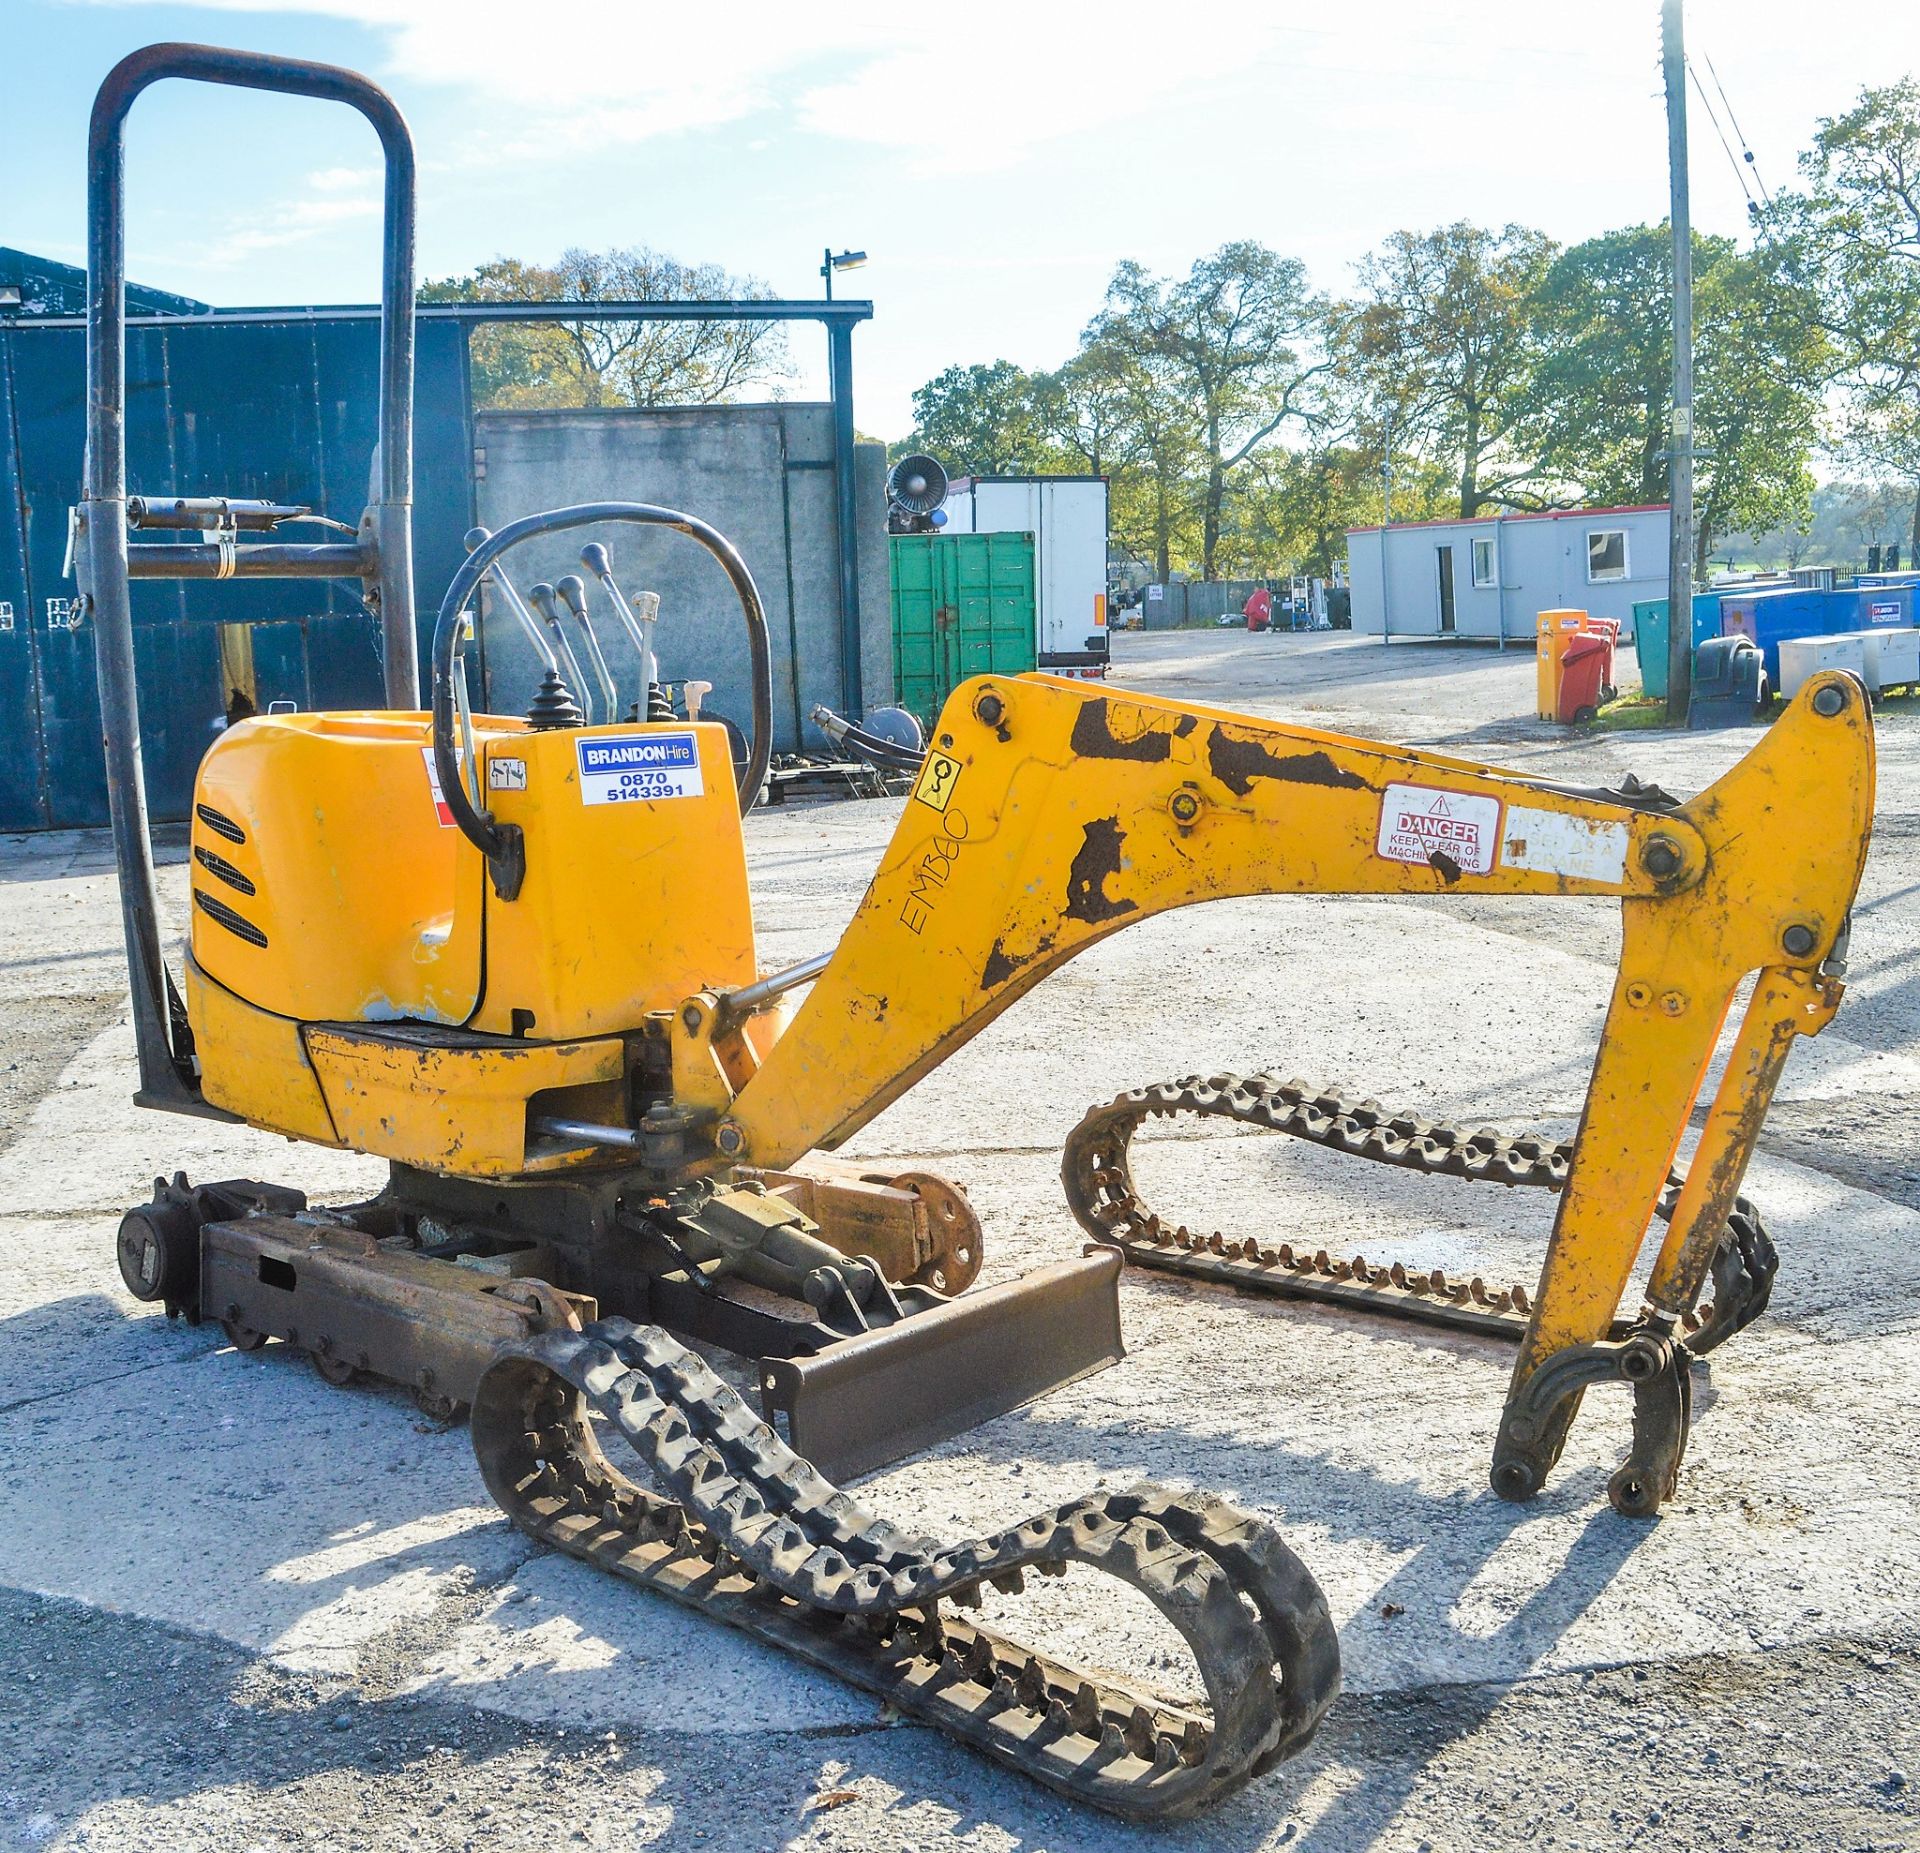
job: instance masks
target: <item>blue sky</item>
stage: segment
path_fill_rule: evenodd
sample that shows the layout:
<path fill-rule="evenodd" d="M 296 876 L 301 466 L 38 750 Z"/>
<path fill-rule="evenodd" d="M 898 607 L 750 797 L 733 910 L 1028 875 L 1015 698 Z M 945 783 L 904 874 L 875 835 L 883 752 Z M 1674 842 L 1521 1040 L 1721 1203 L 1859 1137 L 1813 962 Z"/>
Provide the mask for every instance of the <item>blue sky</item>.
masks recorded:
<path fill-rule="evenodd" d="M 125 51 L 163 38 L 234 44 L 353 65 L 390 87 L 411 121 L 421 159 L 421 272 L 448 275 L 500 254 L 546 260 L 568 245 L 640 244 L 758 276 L 786 295 L 816 294 L 822 244 L 866 248 L 873 260 L 841 286 L 875 300 L 876 320 L 856 335 L 857 416 L 863 429 L 893 437 L 909 426 L 911 390 L 945 365 L 1001 357 L 1040 367 L 1064 359 L 1120 257 L 1172 271 L 1231 238 L 1253 237 L 1304 259 L 1323 288 L 1345 287 L 1352 262 L 1390 230 L 1463 218 L 1534 223 L 1565 241 L 1665 213 L 1666 175 L 1655 0 L 1456 0 L 1055 4 L 1054 0 L 667 5 L 628 0 L 224 0 L 200 7 L 132 0 L 0 0 L 0 242 L 81 261 L 85 121 L 98 78 Z M 376 289 L 378 178 L 371 132 L 340 109 L 174 84 L 140 99 L 129 131 L 130 271 L 140 280 L 222 303 L 367 301 Z M 1817 118 L 1920 64 L 1910 9 L 1872 0 L 1809 8 L 1803 0 L 1692 0 L 1689 45 L 1710 57 L 1770 186 L 1786 184 Z M 1728 233 L 1745 225 L 1740 187 L 1694 96 L 1695 223 Z M 793 334 L 794 393 L 823 390 L 820 340 L 809 327 Z"/>

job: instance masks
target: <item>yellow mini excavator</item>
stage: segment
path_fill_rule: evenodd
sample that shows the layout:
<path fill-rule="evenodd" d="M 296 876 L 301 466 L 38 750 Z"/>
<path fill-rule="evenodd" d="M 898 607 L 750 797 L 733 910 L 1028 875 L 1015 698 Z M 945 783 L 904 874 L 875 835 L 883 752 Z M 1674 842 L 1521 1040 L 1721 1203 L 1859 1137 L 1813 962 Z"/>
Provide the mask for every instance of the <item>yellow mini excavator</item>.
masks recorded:
<path fill-rule="evenodd" d="M 223 1327 L 237 1348 L 300 1347 L 328 1380 L 385 1379 L 447 1416 L 464 1409 L 489 1490 L 529 1533 L 831 1670 L 1069 1795 L 1138 1820 L 1194 1812 L 1301 1747 L 1338 1689 L 1338 1644 L 1321 1591 L 1270 1526 L 1209 1497 L 1148 1488 L 1082 1500 L 985 1539 L 943 1545 L 872 1518 L 827 1479 L 891 1460 L 1119 1357 L 1116 1277 L 1125 1263 L 1510 1337 L 1518 1354 L 1491 1465 L 1494 1492 L 1521 1500 L 1543 1485 L 1586 1389 L 1617 1384 L 1633 1397 L 1633 1445 L 1610 1490 L 1621 1512 L 1651 1516 L 1671 1491 L 1688 1431 L 1689 1362 L 1762 1308 L 1775 1257 L 1740 1183 L 1790 1045 L 1832 1018 L 1873 803 L 1873 732 L 1864 690 L 1845 675 L 1817 675 L 1740 765 L 1690 803 L 1643 785 L 1579 791 L 1474 764 L 1045 676 L 975 678 L 947 702 L 864 900 L 832 955 L 766 976 L 757 967 L 742 826 L 770 760 L 770 653 L 758 593 L 736 550 L 697 518 L 617 501 L 532 514 L 475 543 L 438 610 L 429 711 L 416 702 L 411 564 L 412 151 L 392 101 L 352 72 L 239 52 L 158 45 L 121 63 L 96 100 L 90 146 L 89 442 L 75 556 L 98 663 L 143 1105 L 237 1121 L 389 1161 L 389 1183 L 369 1202 L 321 1207 L 282 1183 L 165 1181 L 121 1225 L 118 1260 L 136 1297 Z M 979 1293 L 981 1225 L 960 1188 L 929 1170 L 886 1176 L 821 1157 L 1087 945 L 1164 909 L 1227 896 L 1279 893 L 1617 896 L 1624 924 L 1619 970 L 1578 1135 L 1567 1145 L 1453 1129 L 1273 1076 L 1200 1076 L 1119 1095 L 1069 1139 L 1063 1177 L 1089 1251 Z M 135 95 L 161 77 L 241 85 L 349 102 L 378 129 L 388 160 L 377 498 L 349 544 L 263 539 L 298 510 L 212 495 L 129 496 L 125 464 L 122 125 Z M 220 734 L 199 768 L 190 833 L 191 928 L 178 987 L 164 963 L 139 758 L 129 579 L 281 575 L 358 578 L 384 635 L 388 711 L 252 717 Z M 1532 1294 L 1171 1225 L 1135 1193 L 1128 1144 L 1145 1119 L 1184 1112 L 1250 1123 L 1385 1163 L 1559 1193 L 1543 1274 Z M 751 743 L 738 769 L 722 727 L 672 713 L 601 540 L 585 549 L 640 664 L 633 716 L 587 725 L 556 648 L 524 717 L 474 711 L 461 654 L 483 586 L 519 608 L 503 560 L 532 536 L 625 525 L 678 532 L 720 562 L 742 606 L 754 687 Z M 1074 1562 L 1144 1591 L 1192 1647 L 1208 1705 L 1189 1707 L 1009 1641 L 954 1609 Z M 1685 1175 L 1673 1165 L 1730 1009 L 1755 981 Z M 685 1340 L 735 1354 L 752 1372 L 758 1415 Z M 1642 1308 L 1621 1304 L 1650 1227 L 1666 1222 Z M 578 582 L 562 587 L 597 677 L 611 679 Z M 602 1445 L 617 1432 L 656 1484 L 623 1474 Z"/>

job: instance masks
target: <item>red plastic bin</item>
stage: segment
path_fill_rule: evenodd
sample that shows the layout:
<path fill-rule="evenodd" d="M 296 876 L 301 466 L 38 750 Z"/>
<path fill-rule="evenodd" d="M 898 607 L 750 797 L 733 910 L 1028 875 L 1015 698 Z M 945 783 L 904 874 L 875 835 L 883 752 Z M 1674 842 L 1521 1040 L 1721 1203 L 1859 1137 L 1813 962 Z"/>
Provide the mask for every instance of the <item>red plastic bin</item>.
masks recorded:
<path fill-rule="evenodd" d="M 1584 633 L 1567 640 L 1562 656 L 1558 693 L 1557 720 L 1569 724 L 1590 721 L 1596 717 L 1608 684 L 1614 649 L 1613 637 L 1604 633 Z"/>

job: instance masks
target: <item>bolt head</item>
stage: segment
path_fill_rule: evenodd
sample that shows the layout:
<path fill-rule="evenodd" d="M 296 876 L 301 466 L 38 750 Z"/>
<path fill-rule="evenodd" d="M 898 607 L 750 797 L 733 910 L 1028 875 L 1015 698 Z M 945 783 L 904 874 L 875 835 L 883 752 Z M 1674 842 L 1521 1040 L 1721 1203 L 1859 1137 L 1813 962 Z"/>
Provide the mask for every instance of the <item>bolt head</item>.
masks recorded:
<path fill-rule="evenodd" d="M 1836 717 L 1844 711 L 1847 705 L 1847 694 L 1843 684 L 1836 682 L 1823 685 L 1814 692 L 1811 704 L 1815 713 L 1826 718 Z"/>
<path fill-rule="evenodd" d="M 1806 957 L 1812 953 L 1817 943 L 1815 932 L 1809 925 L 1796 923 L 1788 926 L 1783 932 L 1781 943 L 1786 953 L 1793 957 Z"/>
<path fill-rule="evenodd" d="M 1653 1000 L 1650 988 L 1645 983 L 1636 982 L 1628 985 L 1625 992 L 1625 999 L 1629 1006 L 1635 1008 L 1644 1008 Z"/>
<path fill-rule="evenodd" d="M 989 690 L 982 693 L 976 701 L 974 711 L 978 719 L 988 726 L 997 726 L 1005 716 L 1005 704 L 997 693 Z"/>
<path fill-rule="evenodd" d="M 1669 837 L 1657 835 L 1648 839 L 1642 853 L 1642 862 L 1648 873 L 1657 879 L 1673 875 L 1681 868 L 1682 858 L 1679 846 Z"/>
<path fill-rule="evenodd" d="M 744 1129 L 735 1122 L 729 1120 L 722 1122 L 716 1130 L 715 1139 L 716 1148 L 726 1157 L 736 1157 L 744 1151 L 747 1143 Z"/>
<path fill-rule="evenodd" d="M 1666 1014 L 1672 1017 L 1677 1017 L 1685 1013 L 1688 1007 L 1688 1000 L 1685 994 L 1677 990 L 1672 990 L 1663 994 L 1659 1001 L 1659 1007 Z"/>
<path fill-rule="evenodd" d="M 1170 804 L 1171 813 L 1179 822 L 1186 823 L 1192 822 L 1198 815 L 1200 807 L 1198 797 L 1190 791 L 1182 790 L 1173 794 Z"/>

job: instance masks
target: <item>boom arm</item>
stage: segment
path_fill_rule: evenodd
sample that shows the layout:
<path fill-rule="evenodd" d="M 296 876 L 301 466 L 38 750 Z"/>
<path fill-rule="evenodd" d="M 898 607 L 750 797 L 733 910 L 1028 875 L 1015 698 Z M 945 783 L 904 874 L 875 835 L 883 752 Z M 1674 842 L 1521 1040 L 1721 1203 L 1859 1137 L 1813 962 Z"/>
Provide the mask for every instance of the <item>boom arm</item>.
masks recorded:
<path fill-rule="evenodd" d="M 1041 677 L 968 682 L 946 704 L 924 770 L 861 906 L 805 1005 L 733 1102 L 721 1149 L 771 1167 L 840 1143 L 1065 960 L 1119 928 L 1189 902 L 1262 893 L 1612 895 L 1624 902 L 1621 960 L 1517 1383 L 1553 1352 L 1603 1337 L 1623 1294 L 1739 984 L 1762 972 L 1656 1267 L 1655 1309 L 1676 1314 L 1694 1302 L 1793 1037 L 1822 1028 L 1839 1000 L 1838 957 L 1867 849 L 1874 794 L 1872 716 L 1852 678 L 1816 677 L 1747 756 L 1705 794 L 1682 806 L 1646 793 L 1582 794 L 1458 760 Z"/>

